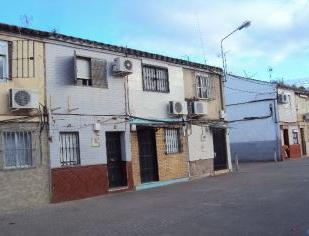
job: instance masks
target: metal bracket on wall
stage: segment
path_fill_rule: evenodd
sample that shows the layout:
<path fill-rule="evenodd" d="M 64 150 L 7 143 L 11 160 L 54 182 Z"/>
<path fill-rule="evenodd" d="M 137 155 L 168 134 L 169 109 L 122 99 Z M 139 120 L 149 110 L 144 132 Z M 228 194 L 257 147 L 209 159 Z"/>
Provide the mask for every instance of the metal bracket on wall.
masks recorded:
<path fill-rule="evenodd" d="M 78 107 L 72 108 L 71 107 L 71 98 L 72 97 L 68 96 L 68 104 L 67 102 L 68 107 L 66 108 L 68 108 L 68 112 L 71 112 L 80 109 Z"/>

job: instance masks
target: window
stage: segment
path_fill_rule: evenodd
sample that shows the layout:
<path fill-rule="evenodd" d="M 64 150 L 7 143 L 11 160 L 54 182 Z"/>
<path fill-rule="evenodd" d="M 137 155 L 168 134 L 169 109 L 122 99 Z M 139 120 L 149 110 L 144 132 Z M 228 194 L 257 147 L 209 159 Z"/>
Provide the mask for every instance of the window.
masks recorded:
<path fill-rule="evenodd" d="M 60 132 L 60 160 L 61 166 L 78 165 L 80 164 L 80 156 L 79 141 L 79 137 L 78 132 Z"/>
<path fill-rule="evenodd" d="M 91 58 L 80 56 L 76 56 L 75 54 L 74 58 L 75 62 L 75 76 L 77 84 L 77 85 L 88 86 L 107 88 L 108 88 L 107 75 L 107 64 L 106 60 L 99 59 L 95 58 Z"/>
<path fill-rule="evenodd" d="M 33 161 L 32 160 L 32 137 L 31 132 L 3 132 L 4 148 L 4 167 L 7 168 L 19 168 L 28 167 L 32 166 Z"/>
<path fill-rule="evenodd" d="M 8 65 L 8 42 L 2 41 L 0 41 L 0 81 L 2 81 L 6 79 L 8 75 L 7 73 Z"/>
<path fill-rule="evenodd" d="M 196 77 L 196 81 L 197 97 L 202 99 L 206 99 L 211 97 L 210 96 L 211 89 L 209 76 L 205 75 L 197 74 Z"/>
<path fill-rule="evenodd" d="M 166 152 L 167 154 L 180 153 L 181 151 L 180 131 L 180 129 L 165 129 L 165 138 Z"/>
<path fill-rule="evenodd" d="M 298 134 L 297 130 L 293 130 L 292 132 L 293 138 L 293 144 L 298 144 L 299 143 L 298 138 Z"/>
<path fill-rule="evenodd" d="M 88 58 L 78 57 L 77 56 L 76 61 L 77 79 L 81 81 L 81 85 L 91 86 L 92 85 L 90 69 L 90 59 Z"/>
<path fill-rule="evenodd" d="M 166 68 L 155 67 L 153 66 L 143 65 L 143 87 L 144 91 L 151 91 L 168 93 L 169 92 L 169 88 L 168 71 Z"/>

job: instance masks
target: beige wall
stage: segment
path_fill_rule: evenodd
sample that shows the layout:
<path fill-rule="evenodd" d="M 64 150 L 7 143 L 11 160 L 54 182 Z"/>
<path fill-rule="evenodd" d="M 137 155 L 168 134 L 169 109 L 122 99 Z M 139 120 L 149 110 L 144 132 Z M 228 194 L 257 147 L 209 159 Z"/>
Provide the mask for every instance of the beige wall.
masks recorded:
<path fill-rule="evenodd" d="M 296 97 L 296 101 L 297 119 L 299 121 L 304 121 L 304 114 L 309 113 L 309 96 L 301 95 L 298 94 L 294 97 Z"/>
<path fill-rule="evenodd" d="M 26 41 L 26 39 L 4 35 L 0 35 L 0 40 L 11 42 L 13 43 L 12 54 L 12 73 L 13 79 L 2 82 L 0 82 L 0 120 L 4 120 L 9 118 L 13 118 L 16 113 L 12 113 L 8 108 L 8 92 L 10 88 L 22 88 L 36 90 L 39 92 L 39 101 L 41 104 L 45 104 L 44 99 L 44 44 L 41 42 L 29 40 L 29 50 L 25 42 L 23 47 L 20 40 Z M 34 42 L 34 60 L 29 60 L 29 68 L 27 59 L 20 59 L 23 58 L 27 58 L 32 57 L 33 48 L 32 47 L 32 42 Z M 29 71 L 30 78 L 26 78 L 28 75 Z M 22 48 L 24 51 L 24 55 L 22 55 Z M 15 60 L 18 58 L 20 60 Z"/>
<path fill-rule="evenodd" d="M 212 89 L 211 96 L 212 94 L 212 99 L 202 100 L 199 101 L 204 101 L 207 105 L 207 112 L 208 114 L 203 118 L 214 120 L 216 120 L 220 118 L 220 110 L 222 110 L 221 105 L 220 79 L 218 75 L 210 74 Z M 187 99 L 191 99 L 196 98 L 195 77 L 195 73 L 197 73 L 193 70 L 187 69 L 183 69 L 184 80 L 185 92 L 185 98 Z"/>

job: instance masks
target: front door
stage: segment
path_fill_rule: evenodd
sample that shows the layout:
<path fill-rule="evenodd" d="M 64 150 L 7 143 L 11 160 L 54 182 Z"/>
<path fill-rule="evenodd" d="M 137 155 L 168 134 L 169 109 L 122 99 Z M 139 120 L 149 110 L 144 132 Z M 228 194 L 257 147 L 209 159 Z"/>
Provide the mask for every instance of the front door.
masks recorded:
<path fill-rule="evenodd" d="M 158 181 L 158 175 L 157 158 L 156 147 L 155 134 L 155 130 L 151 128 L 144 128 L 142 129 L 138 129 L 137 134 L 138 134 L 139 152 L 140 164 L 140 168 L 141 182 L 143 183 L 155 181 Z"/>
<path fill-rule="evenodd" d="M 216 128 L 212 130 L 213 136 L 214 151 L 215 155 L 214 160 L 214 170 L 218 170 L 227 169 L 227 158 L 226 139 L 226 131 L 227 130 L 223 129 Z"/>
<path fill-rule="evenodd" d="M 107 132 L 106 135 L 107 160 L 108 177 L 109 183 L 109 188 L 125 186 L 127 185 L 126 171 L 125 164 L 122 160 L 121 151 L 121 132 Z"/>

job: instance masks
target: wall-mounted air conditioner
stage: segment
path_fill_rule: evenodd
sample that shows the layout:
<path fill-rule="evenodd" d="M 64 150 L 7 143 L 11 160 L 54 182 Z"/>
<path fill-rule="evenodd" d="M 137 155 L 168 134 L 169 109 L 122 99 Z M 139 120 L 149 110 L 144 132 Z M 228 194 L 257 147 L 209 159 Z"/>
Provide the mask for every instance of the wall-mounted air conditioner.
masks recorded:
<path fill-rule="evenodd" d="M 170 101 L 168 104 L 168 113 L 171 115 L 182 115 L 187 114 L 186 105 L 184 103 L 175 101 Z"/>
<path fill-rule="evenodd" d="M 207 113 L 207 103 L 203 102 L 195 101 L 193 103 L 193 114 L 198 115 L 206 115 Z"/>
<path fill-rule="evenodd" d="M 10 109 L 34 109 L 39 107 L 38 94 L 38 92 L 33 90 L 19 89 L 10 89 L 9 92 L 9 105 Z"/>
<path fill-rule="evenodd" d="M 289 103 L 288 99 L 288 95 L 284 94 L 279 94 L 278 97 L 278 103 L 284 104 L 288 104 Z"/>
<path fill-rule="evenodd" d="M 304 121 L 308 121 L 309 123 L 309 113 L 305 113 L 307 114 L 304 114 Z"/>
<path fill-rule="evenodd" d="M 115 76 L 125 76 L 130 74 L 133 73 L 133 62 L 127 58 L 119 57 L 115 59 L 114 58 L 114 62 L 112 68 L 112 74 Z"/>

